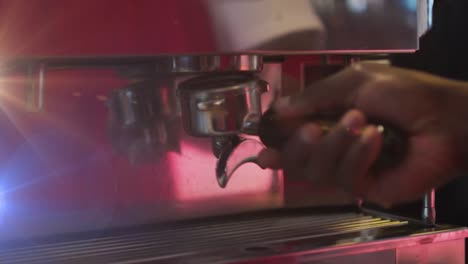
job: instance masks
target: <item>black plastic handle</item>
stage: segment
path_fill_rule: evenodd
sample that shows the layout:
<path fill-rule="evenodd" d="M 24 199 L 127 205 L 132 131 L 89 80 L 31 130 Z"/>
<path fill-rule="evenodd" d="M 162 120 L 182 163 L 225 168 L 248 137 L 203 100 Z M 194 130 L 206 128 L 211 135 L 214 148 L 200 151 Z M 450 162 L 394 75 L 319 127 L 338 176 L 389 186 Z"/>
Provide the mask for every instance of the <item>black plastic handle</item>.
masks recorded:
<path fill-rule="evenodd" d="M 265 146 L 279 150 L 281 150 L 290 137 L 296 132 L 298 128 L 308 122 L 316 122 L 320 124 L 326 133 L 328 131 L 338 122 L 340 115 L 334 114 L 326 114 L 297 118 L 291 118 L 284 120 L 280 120 L 279 118 L 271 108 L 263 115 L 259 125 L 259 130 L 258 132 L 260 139 Z M 375 120 L 369 119 L 369 123 L 377 125 L 383 128 L 383 143 L 381 152 L 372 169 L 383 170 L 395 167 L 403 160 L 407 152 L 408 146 L 408 138 L 404 132 L 391 125 L 381 122 Z"/>

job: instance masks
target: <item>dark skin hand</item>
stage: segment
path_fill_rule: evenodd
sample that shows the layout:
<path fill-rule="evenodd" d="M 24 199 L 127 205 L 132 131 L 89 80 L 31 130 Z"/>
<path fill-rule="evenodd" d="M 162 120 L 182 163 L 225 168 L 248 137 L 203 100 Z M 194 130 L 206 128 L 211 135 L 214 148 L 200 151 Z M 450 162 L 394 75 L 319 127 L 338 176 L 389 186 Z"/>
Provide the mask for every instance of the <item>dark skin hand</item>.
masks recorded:
<path fill-rule="evenodd" d="M 280 99 L 273 105 L 278 114 L 284 119 L 340 109 L 349 109 L 336 127 L 325 136 L 317 124 L 305 123 L 289 141 L 281 152 L 268 149 L 259 154 L 260 165 L 274 169 L 283 168 L 285 175 L 291 180 L 309 180 L 318 185 L 338 186 L 353 195 L 387 207 L 392 205 L 417 199 L 433 187 L 439 187 L 467 169 L 463 161 L 468 158 L 468 144 L 464 141 L 468 133 L 468 84 L 440 78 L 414 71 L 410 71 L 383 65 L 366 63 L 355 65 L 325 80 L 318 82 L 297 95 Z M 407 133 L 409 146 L 404 160 L 396 167 L 382 171 L 370 170 L 381 150 L 382 137 L 375 126 L 368 124 L 366 120 L 368 116 L 391 123 Z"/>

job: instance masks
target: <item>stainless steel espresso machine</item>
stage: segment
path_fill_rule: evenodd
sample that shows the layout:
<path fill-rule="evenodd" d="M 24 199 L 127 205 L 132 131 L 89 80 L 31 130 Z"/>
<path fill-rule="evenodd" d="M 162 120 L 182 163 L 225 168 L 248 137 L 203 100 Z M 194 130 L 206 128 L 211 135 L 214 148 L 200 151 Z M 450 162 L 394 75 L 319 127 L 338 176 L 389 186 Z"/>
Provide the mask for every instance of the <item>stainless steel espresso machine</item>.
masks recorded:
<path fill-rule="evenodd" d="M 87 20 L 103 22 L 87 29 L 98 28 L 90 40 L 102 38 L 105 48 L 89 49 L 85 40 L 74 37 L 75 49 L 66 49 L 65 37 L 47 43 L 55 48 L 35 53 L 6 51 L 0 64 L 0 127 L 3 150 L 0 156 L 0 263 L 351 263 L 437 263 L 460 264 L 465 262 L 465 239 L 468 229 L 438 223 L 435 218 L 434 190 L 426 195 L 421 217 L 409 218 L 369 208 L 338 190 L 316 188 L 307 182 L 293 182 L 283 177 L 282 172 L 263 169 L 256 165 L 256 155 L 267 146 L 277 146 L 285 139 L 277 135 L 281 124 L 274 124 L 267 109 L 276 98 L 297 92 L 312 83 L 358 61 L 368 60 L 377 63 L 388 63 L 387 54 L 413 52 L 418 49 L 418 39 L 429 27 L 430 1 L 344 0 L 175 0 L 170 1 L 112 2 L 112 9 L 122 17 L 113 20 L 93 12 L 99 4 L 82 3 L 76 6 L 70 1 L 70 18 L 77 21 L 72 9 L 87 7 L 79 12 L 88 14 Z M 141 29 L 143 21 L 153 21 L 142 36 L 130 35 L 136 40 L 123 47 L 126 35 Z M 397 137 L 388 146 L 387 159 L 398 159 L 401 152 L 393 147 L 405 140 Z M 44 1 L 50 21 L 62 14 L 50 1 Z M 63 26 L 57 24 L 41 32 L 51 37 L 55 29 Z M 132 13 L 133 21 L 121 19 L 126 13 Z M 106 27 L 107 18 L 120 25 Z M 382 126 L 385 136 L 392 131 Z"/>

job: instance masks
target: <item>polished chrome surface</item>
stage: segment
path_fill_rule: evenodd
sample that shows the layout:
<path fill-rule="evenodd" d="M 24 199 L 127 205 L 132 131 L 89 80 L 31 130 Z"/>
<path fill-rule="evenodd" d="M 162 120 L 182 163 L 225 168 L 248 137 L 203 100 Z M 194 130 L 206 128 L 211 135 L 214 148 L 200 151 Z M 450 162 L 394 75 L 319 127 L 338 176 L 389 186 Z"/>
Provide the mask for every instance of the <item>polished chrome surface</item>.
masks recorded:
<path fill-rule="evenodd" d="M 113 67 L 95 67 L 72 69 L 47 68 L 44 77 L 44 102 L 42 110 L 31 112 L 24 100 L 24 89 L 29 77 L 20 72 L 2 75 L 0 82 L 0 202 L 0 231 L 2 240 L 31 239 L 42 236 L 62 234 L 172 220 L 281 207 L 283 203 L 282 190 L 282 176 L 270 170 L 264 170 L 255 165 L 247 164 L 239 168 L 225 190 L 219 187 L 215 171 L 217 160 L 213 153 L 210 138 L 196 138 L 184 132 L 182 125 L 181 112 L 176 93 L 178 83 L 191 75 L 180 76 L 154 75 L 145 82 L 119 74 Z M 269 65 L 264 65 L 261 77 L 279 87 L 278 66 L 271 72 Z M 270 93 L 263 93 L 261 105 L 267 105 Z"/>
<path fill-rule="evenodd" d="M 119 230 L 98 234 L 88 233 L 72 237 L 52 238 L 34 241 L 20 241 L 0 249 L 0 258 L 7 263 L 190 263 L 242 263 L 247 260 L 256 263 L 264 263 L 275 259 L 282 263 L 320 261 L 343 255 L 350 257 L 357 254 L 366 254 L 388 250 L 397 250 L 412 247 L 420 246 L 460 240 L 467 233 L 466 229 L 443 227 L 429 229 L 404 221 L 386 219 L 345 210 L 342 213 L 299 211 L 291 211 L 237 215 L 149 226 L 127 230 Z"/>
<path fill-rule="evenodd" d="M 166 152 L 172 151 L 176 152 L 180 152 L 180 126 L 177 113 L 176 100 L 169 89 L 174 91 L 174 81 L 168 78 L 161 77 L 133 83 L 126 87 L 118 89 L 112 92 L 107 103 L 109 108 L 108 121 L 108 133 L 115 150 L 120 153 L 126 155 L 132 164 L 150 162 L 155 162 L 162 158 Z"/>
<path fill-rule="evenodd" d="M 241 55 L 224 55 L 210 56 L 206 55 L 176 56 L 165 57 L 163 56 L 154 58 L 155 68 L 154 74 L 185 73 L 197 74 L 215 72 L 226 71 L 257 72 L 261 71 L 263 66 L 262 57 L 258 55 L 249 54 Z"/>
<path fill-rule="evenodd" d="M 219 156 L 216 169 L 216 176 L 220 187 L 225 188 L 231 178 L 241 166 L 250 163 L 258 165 L 258 161 L 257 156 L 265 147 L 259 140 L 255 139 L 246 139 L 240 138 L 236 140 L 231 140 L 231 142 L 225 143 Z"/>
<path fill-rule="evenodd" d="M 222 60 L 235 60 L 230 56 L 218 56 L 214 55 L 210 56 L 205 56 L 201 55 L 197 56 L 169 56 L 147 57 L 138 58 L 134 56 L 133 60 L 129 58 L 121 58 L 119 61 L 114 58 L 89 58 L 81 60 L 77 58 L 69 60 L 65 60 L 49 61 L 50 67 L 55 68 L 80 67 L 116 67 L 120 74 L 129 78 L 133 78 L 137 77 L 144 78 L 152 75 L 161 74 L 198 74 L 226 70 L 232 70 L 231 65 L 221 63 Z"/>
<path fill-rule="evenodd" d="M 19 0 L 17 1 L 3 1 L 0 13 L 0 30 L 2 37 L 0 48 L 0 57 L 2 61 L 19 58 L 83 56 L 160 55 L 221 54 L 237 54 L 252 53 L 271 54 L 377 52 L 385 51 L 389 52 L 412 51 L 417 49 L 418 25 L 417 7 L 420 1 L 414 0 L 365 0 L 355 1 L 333 0 L 296 0 L 293 4 L 288 1 L 276 0 L 243 1 L 233 0 L 193 0 L 189 3 L 185 0 L 161 1 L 144 0 L 129 4 L 123 0 L 103 0 L 99 3 L 78 1 L 60 2 L 45 0 L 33 4 L 29 1 Z"/>
<path fill-rule="evenodd" d="M 162 58 L 156 61 L 155 69 L 156 68 L 155 73 L 202 73 L 215 71 L 221 69 L 221 58 L 218 56 L 176 56 L 172 57 Z"/>
<path fill-rule="evenodd" d="M 188 76 L 192 75 L 216 72 L 249 72 L 258 73 L 262 71 L 263 65 L 263 57 L 259 55 L 251 54 L 219 55 L 179 55 L 169 56 L 168 55 L 138 55 L 94 56 L 90 57 L 86 56 L 70 57 L 65 56 L 59 57 L 46 57 L 16 58 L 12 60 L 6 60 L 0 64 L 0 72 L 28 71 L 32 73 L 33 70 L 39 71 L 40 67 L 52 70 L 58 70 L 84 68 L 114 68 L 120 76 L 130 79 L 143 79 L 153 75 L 177 75 Z"/>
<path fill-rule="evenodd" d="M 113 120 L 120 126 L 125 128 L 128 127 L 136 127 L 154 121 L 160 113 L 160 109 L 154 109 L 160 106 L 156 104 L 157 100 L 156 95 L 156 87 L 154 87 L 153 83 L 149 81 L 150 82 L 143 82 L 132 86 L 119 89 L 113 92 L 108 103 L 108 104 L 111 109 L 110 113 Z"/>
<path fill-rule="evenodd" d="M 235 56 L 232 56 L 230 61 L 231 69 L 237 71 L 246 71 L 259 72 L 262 70 L 263 64 L 263 60 L 262 56 L 254 55 L 239 55 Z"/>
<path fill-rule="evenodd" d="M 244 248 L 248 257 L 248 249 L 251 248 L 295 241 L 302 239 L 319 239 L 340 235 L 344 237 L 348 234 L 360 234 L 355 238 L 363 241 L 372 241 L 380 228 L 406 225 L 406 222 L 394 221 L 353 213 L 337 213 L 333 214 L 288 216 L 276 216 L 263 218 L 257 217 L 249 218 L 245 217 L 238 220 L 234 218 L 220 221 L 208 220 L 193 224 L 171 225 L 145 231 L 127 232 L 114 235 L 70 241 L 46 243 L 37 245 L 0 250 L 0 258 L 7 263 L 123 263 L 127 261 L 131 263 L 144 263 L 146 258 L 155 261 L 169 261 L 173 259 L 177 262 L 178 258 L 230 248 L 237 251 Z"/>
<path fill-rule="evenodd" d="M 435 189 L 431 189 L 429 192 L 424 195 L 423 200 L 422 218 L 423 222 L 429 225 L 433 225 L 436 224 L 436 215 L 435 194 Z"/>
<path fill-rule="evenodd" d="M 235 73 L 236 74 L 215 74 L 202 76 L 187 80 L 179 85 L 178 92 L 182 109 L 182 117 L 185 131 L 192 136 L 205 137 L 228 136 L 243 133 L 257 133 L 256 129 L 262 113 L 261 98 L 261 94 L 268 91 L 268 84 L 264 81 L 255 76 Z"/>

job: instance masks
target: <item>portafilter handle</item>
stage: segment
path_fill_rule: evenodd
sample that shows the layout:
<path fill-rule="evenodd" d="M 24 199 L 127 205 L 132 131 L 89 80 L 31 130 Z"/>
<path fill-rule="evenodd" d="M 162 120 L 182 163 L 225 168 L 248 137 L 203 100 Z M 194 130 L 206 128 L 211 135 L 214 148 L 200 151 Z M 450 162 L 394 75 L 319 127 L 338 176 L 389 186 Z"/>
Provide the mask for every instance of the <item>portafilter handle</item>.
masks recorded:
<path fill-rule="evenodd" d="M 340 115 L 332 114 L 319 114 L 301 117 L 281 119 L 272 108 L 265 112 L 260 121 L 258 132 L 259 138 L 266 147 L 275 149 L 282 150 L 285 144 L 292 135 L 303 125 L 308 122 L 313 122 L 320 125 L 324 133 L 330 131 L 333 127 L 338 122 Z M 378 158 L 373 165 L 373 169 L 378 170 L 385 170 L 397 166 L 404 158 L 406 154 L 408 146 L 408 138 L 403 131 L 387 123 L 376 120 L 369 119 L 369 123 L 376 125 L 383 136 L 383 142 L 382 149 Z"/>

